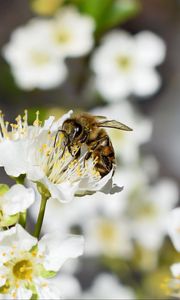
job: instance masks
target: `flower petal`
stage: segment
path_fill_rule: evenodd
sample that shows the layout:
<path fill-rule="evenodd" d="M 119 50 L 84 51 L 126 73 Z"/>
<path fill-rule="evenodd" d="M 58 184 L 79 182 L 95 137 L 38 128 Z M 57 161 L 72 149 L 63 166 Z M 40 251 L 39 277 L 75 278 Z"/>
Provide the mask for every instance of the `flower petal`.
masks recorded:
<path fill-rule="evenodd" d="M 34 246 L 37 244 L 37 239 L 31 236 L 21 225 L 17 224 L 16 226 L 8 230 L 1 232 L 0 233 L 0 243 L 1 241 L 0 247 L 1 249 L 1 246 L 11 247 L 14 246 L 18 248 L 20 250 L 28 251 Z"/>
<path fill-rule="evenodd" d="M 71 110 L 69 111 L 67 112 L 69 113 L 64 114 L 59 120 L 53 123 L 51 127 L 51 131 L 55 131 L 59 129 L 61 127 L 65 120 L 69 119 L 73 113 L 73 111 Z"/>
<path fill-rule="evenodd" d="M 28 207 L 30 207 L 35 200 L 35 194 L 32 188 L 26 188 L 22 185 L 18 184 L 13 186 L 12 186 L 10 190 L 4 195 L 3 200 L 2 207 L 3 205 L 3 212 L 5 212 L 5 214 L 10 215 L 16 214 L 16 213 L 25 211 Z"/>
<path fill-rule="evenodd" d="M 17 296 L 16 300 L 17 299 L 21 300 L 26 300 L 31 299 L 32 293 L 33 292 L 29 289 L 27 289 L 23 287 L 20 287 L 18 288 L 14 291 L 12 291 L 12 296 L 15 292 Z"/>
<path fill-rule="evenodd" d="M 74 198 L 75 191 L 78 189 L 78 184 L 74 183 L 75 184 L 71 184 L 68 182 L 63 182 L 60 184 L 54 184 L 50 182 L 47 178 L 44 178 L 43 183 L 44 184 L 48 187 L 49 192 L 50 192 L 53 199 L 56 199 L 61 202 L 67 203 L 73 200 Z"/>
<path fill-rule="evenodd" d="M 136 52 L 137 57 L 135 58 L 139 59 L 140 63 L 142 63 L 148 66 L 155 66 L 160 64 L 164 61 L 166 52 L 166 46 L 163 40 L 155 34 L 149 31 L 141 31 L 141 32 L 135 35 L 135 39 L 137 47 L 137 54 Z"/>
<path fill-rule="evenodd" d="M 170 213 L 169 217 L 167 227 L 169 235 L 171 238 L 174 246 L 179 253 L 180 251 L 180 208 L 176 208 Z"/>
<path fill-rule="evenodd" d="M 37 295 L 38 293 L 38 299 L 48 299 L 46 300 L 52 299 L 56 300 L 62 299 L 61 288 L 60 290 L 59 284 L 55 283 L 54 284 L 52 280 L 48 280 L 48 281 L 43 279 L 43 280 L 39 278 L 35 278 L 34 281 L 36 285 Z"/>
<path fill-rule="evenodd" d="M 171 266 L 171 271 L 174 277 L 179 277 L 180 275 L 180 263 L 176 263 Z"/>
<path fill-rule="evenodd" d="M 122 76 L 118 76 L 113 74 L 109 74 L 108 76 L 98 76 L 97 75 L 95 84 L 97 89 L 104 98 L 110 101 L 117 101 L 126 97 L 130 94 L 131 90 L 131 86 L 129 83 L 129 79 L 126 78 Z"/>
<path fill-rule="evenodd" d="M 159 88 L 161 84 L 161 78 L 159 74 L 154 70 L 150 68 L 139 68 L 134 72 L 132 80 L 132 88 L 135 94 L 142 97 L 144 96 L 148 96 L 155 93 Z"/>
<path fill-rule="evenodd" d="M 7 140 L 0 142 L 0 166 L 4 167 L 7 174 L 11 176 L 17 177 L 21 174 L 25 174 L 27 170 L 27 148 L 28 146 L 27 141 L 23 140 L 17 141 L 10 141 Z"/>
<path fill-rule="evenodd" d="M 1 287 L 6 283 L 6 279 L 7 279 L 6 275 L 8 272 L 8 270 L 5 266 L 1 266 L 0 269 L 0 287 Z"/>
<path fill-rule="evenodd" d="M 76 236 L 71 235 L 65 238 L 60 237 L 59 232 L 58 233 L 57 231 L 52 234 L 47 234 L 42 238 L 38 244 L 39 251 L 43 253 L 45 257 L 44 267 L 48 270 L 54 271 L 58 271 L 66 260 L 70 258 L 75 258 L 81 255 L 82 255 L 84 246 L 84 238 L 81 236 Z"/>

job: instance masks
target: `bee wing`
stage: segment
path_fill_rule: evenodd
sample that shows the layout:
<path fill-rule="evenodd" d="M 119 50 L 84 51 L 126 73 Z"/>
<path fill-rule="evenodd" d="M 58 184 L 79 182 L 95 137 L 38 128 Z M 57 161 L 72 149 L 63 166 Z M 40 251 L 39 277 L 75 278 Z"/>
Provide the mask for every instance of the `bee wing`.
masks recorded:
<path fill-rule="evenodd" d="M 126 131 L 130 131 L 134 130 L 124 124 L 115 120 L 106 120 L 102 122 L 100 122 L 96 125 L 99 127 L 112 128 L 113 128 Z"/>
<path fill-rule="evenodd" d="M 103 116 L 98 116 L 100 115 L 94 117 L 97 118 L 95 119 L 102 121 L 103 120 L 107 120 L 107 117 Z"/>

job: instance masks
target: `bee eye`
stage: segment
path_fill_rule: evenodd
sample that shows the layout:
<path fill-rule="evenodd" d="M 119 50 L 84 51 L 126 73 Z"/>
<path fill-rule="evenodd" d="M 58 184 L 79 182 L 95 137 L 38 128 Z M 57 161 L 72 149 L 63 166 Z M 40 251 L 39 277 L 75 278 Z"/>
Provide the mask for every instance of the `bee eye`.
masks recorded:
<path fill-rule="evenodd" d="M 82 132 L 82 126 L 80 124 L 76 124 L 74 130 L 75 130 L 74 135 L 74 137 L 78 137 Z"/>

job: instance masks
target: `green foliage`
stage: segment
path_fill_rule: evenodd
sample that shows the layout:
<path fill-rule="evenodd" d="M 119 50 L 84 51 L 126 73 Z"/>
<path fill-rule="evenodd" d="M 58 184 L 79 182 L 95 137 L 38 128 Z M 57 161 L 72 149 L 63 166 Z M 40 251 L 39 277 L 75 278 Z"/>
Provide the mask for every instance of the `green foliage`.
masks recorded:
<path fill-rule="evenodd" d="M 0 196 L 4 195 L 9 189 L 9 186 L 5 184 L 0 184 Z"/>
<path fill-rule="evenodd" d="M 106 28 L 112 27 L 122 23 L 135 16 L 140 10 L 140 2 L 136 0 L 123 0 L 119 1 L 113 1 L 113 2 L 109 10 L 110 11 L 107 11 L 105 19 L 103 21 L 103 27 Z"/>
<path fill-rule="evenodd" d="M 119 25 L 131 18 L 135 16 L 140 10 L 140 4 L 139 0 L 77 0 L 72 2 L 78 5 L 82 13 L 88 14 L 93 17 L 96 22 L 97 32 L 100 32 L 108 29 L 117 25 Z"/>

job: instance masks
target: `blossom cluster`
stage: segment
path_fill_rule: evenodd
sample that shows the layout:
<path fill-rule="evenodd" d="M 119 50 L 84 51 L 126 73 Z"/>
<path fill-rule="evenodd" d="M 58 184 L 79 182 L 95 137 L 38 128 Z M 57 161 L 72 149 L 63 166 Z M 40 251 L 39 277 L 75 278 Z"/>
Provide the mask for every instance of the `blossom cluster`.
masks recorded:
<path fill-rule="evenodd" d="M 118 28 L 107 31 L 107 26 L 99 29 L 99 22 L 108 22 L 108 18 L 102 16 L 98 11 L 99 3 L 91 10 L 91 4 L 97 2 L 88 0 L 71 1 L 55 0 L 33 0 L 31 5 L 38 15 L 13 31 L 7 44 L 3 46 L 2 55 L 9 65 L 16 84 L 21 90 L 30 91 L 36 89 L 48 90 L 57 88 L 67 80 L 73 68 L 73 59 L 78 64 L 81 57 L 85 69 L 79 85 L 78 78 L 72 88 L 72 82 L 68 83 L 69 90 L 81 90 L 78 98 L 74 95 L 73 107 L 79 111 L 80 103 L 79 99 L 84 98 L 82 107 L 91 107 L 90 113 L 96 116 L 106 116 L 108 120 L 116 120 L 127 125 L 134 130 L 131 134 L 110 127 L 107 132 L 115 152 L 116 164 L 116 173 L 113 169 L 103 178 L 95 165 L 92 155 L 86 160 L 88 148 L 85 142 L 78 158 L 68 150 L 62 124 L 73 115 L 71 110 L 59 118 L 59 106 L 54 110 L 57 118 L 50 116 L 43 123 L 37 111 L 34 123 L 29 125 L 27 110 L 12 123 L 6 122 L 4 115 L 0 112 L 0 165 L 11 179 L 17 183 L 11 187 L 0 184 L 0 299 L 127 299 L 164 297 L 164 289 L 154 289 L 168 274 L 169 266 L 161 266 L 161 256 L 165 257 L 169 265 L 169 243 L 167 239 L 168 233 L 176 250 L 180 252 L 180 239 L 179 208 L 175 208 L 179 199 L 179 192 L 176 182 L 170 178 L 162 178 L 157 158 L 145 148 L 151 140 L 154 127 L 152 119 L 143 114 L 137 101 L 148 99 L 160 89 L 163 81 L 159 67 L 166 58 L 166 45 L 163 39 L 151 31 L 143 30 L 134 34 Z M 172 276 L 165 284 L 167 292 L 176 297 L 180 297 L 180 263 L 174 263 L 171 268 Z M 116 17 L 121 6 L 127 9 L 135 0 L 115 0 L 111 1 Z M 71 260 L 83 254 L 84 260 Z M 75 77 L 79 75 L 78 67 L 75 71 Z M 48 115 L 50 110 L 45 109 Z"/>
<path fill-rule="evenodd" d="M 63 83 L 67 77 L 68 71 L 65 60 L 68 58 L 74 58 L 86 55 L 91 52 L 90 67 L 94 73 L 94 84 L 96 89 L 106 101 L 118 101 L 130 95 L 135 95 L 141 97 L 145 97 L 155 93 L 159 88 L 161 84 L 161 77 L 155 68 L 161 64 L 164 60 L 166 52 L 166 47 L 164 41 L 155 34 L 149 31 L 143 31 L 132 37 L 128 32 L 121 30 L 115 30 L 104 36 L 100 45 L 92 52 L 95 42 L 95 34 L 96 25 L 92 17 L 88 15 L 81 14 L 76 7 L 71 5 L 62 7 L 54 16 L 49 19 L 37 17 L 31 20 L 25 25 L 18 28 L 11 35 L 10 42 L 3 49 L 3 56 L 10 65 L 15 81 L 20 88 L 27 90 L 31 90 L 35 88 L 46 89 L 54 88 Z"/>
<path fill-rule="evenodd" d="M 93 34 L 95 25 L 92 19 L 88 16 L 80 15 L 78 11 L 73 7 L 66 7 L 57 12 L 56 14 L 52 19 L 48 19 L 35 18 L 29 21 L 25 26 L 21 26 L 12 33 L 10 43 L 3 48 L 3 54 L 8 63 L 10 63 L 12 72 L 16 82 L 19 87 L 26 90 L 31 90 L 35 88 L 48 89 L 56 87 L 66 79 L 68 73 L 65 61 L 66 58 L 71 57 L 77 57 L 87 54 L 93 46 Z"/>
<path fill-rule="evenodd" d="M 102 178 L 95 168 L 93 159 L 91 158 L 84 164 L 84 157 L 87 152 L 82 153 L 76 160 L 64 145 L 64 137 L 59 131 L 63 123 L 72 114 L 72 110 L 57 121 L 52 116 L 42 124 L 39 118 L 38 111 L 33 125 L 28 125 L 28 114 L 26 110 L 24 116 L 18 116 L 15 123 L 10 124 L 4 121 L 4 117 L 2 112 L 0 118 L 1 135 L 0 138 L 0 166 L 4 168 L 5 172 L 14 179 L 17 183 L 10 188 L 6 185 L 2 184 L 0 188 L 0 255 L 1 259 L 0 266 L 0 292 L 2 299 L 33 299 L 37 297 L 41 299 L 59 299 L 64 296 L 61 290 L 68 280 L 74 280 L 66 278 L 60 288 L 56 277 L 57 273 L 65 261 L 70 258 L 74 258 L 82 254 L 84 241 L 83 237 L 74 235 L 60 235 L 58 228 L 51 233 L 44 235 L 39 241 L 40 232 L 45 211 L 46 203 L 56 200 L 62 203 L 72 201 L 76 194 L 94 193 L 98 190 L 101 190 L 110 181 L 109 187 L 111 191 L 112 179 L 112 172 Z M 39 201 L 41 197 L 41 205 L 35 227 L 33 236 L 28 233 L 25 229 L 26 225 L 27 211 L 32 204 Z"/>

